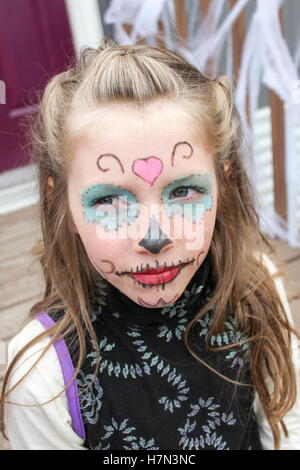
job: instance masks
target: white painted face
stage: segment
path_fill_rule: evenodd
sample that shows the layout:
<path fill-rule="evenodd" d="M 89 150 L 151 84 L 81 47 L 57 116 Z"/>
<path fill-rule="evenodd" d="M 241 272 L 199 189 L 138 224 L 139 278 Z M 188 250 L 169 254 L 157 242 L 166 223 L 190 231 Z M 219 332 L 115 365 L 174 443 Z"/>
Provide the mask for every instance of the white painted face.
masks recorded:
<path fill-rule="evenodd" d="M 216 218 L 217 198 L 217 184 L 212 155 L 207 150 L 191 119 L 175 104 L 163 103 L 158 106 L 153 105 L 137 111 L 131 107 L 114 104 L 102 112 L 90 115 L 91 125 L 89 133 L 75 145 L 71 156 L 68 180 L 68 198 L 75 226 L 90 260 L 99 273 L 133 301 L 142 306 L 160 308 L 178 299 L 205 258 L 210 246 Z"/>

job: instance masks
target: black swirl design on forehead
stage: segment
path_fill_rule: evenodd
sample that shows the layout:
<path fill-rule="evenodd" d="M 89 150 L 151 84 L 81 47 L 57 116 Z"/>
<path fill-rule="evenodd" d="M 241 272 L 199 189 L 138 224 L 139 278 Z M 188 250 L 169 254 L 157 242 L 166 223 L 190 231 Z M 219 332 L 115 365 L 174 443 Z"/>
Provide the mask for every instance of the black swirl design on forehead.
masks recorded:
<path fill-rule="evenodd" d="M 105 169 L 100 166 L 100 160 L 105 157 L 110 157 L 115 159 L 119 163 L 121 170 L 123 174 L 125 173 L 124 168 L 119 158 L 115 155 L 110 153 L 106 153 L 99 156 L 97 160 L 97 165 L 100 170 L 104 172 L 105 172 L 111 169 L 109 168 L 107 168 Z"/>
<path fill-rule="evenodd" d="M 172 152 L 171 159 L 171 166 L 175 166 L 174 165 L 175 154 L 181 154 L 183 158 L 188 159 L 193 155 L 193 149 L 191 145 L 186 141 L 182 141 L 184 142 L 178 142 L 177 145 L 176 143 Z M 176 149 L 180 146 L 184 146 L 182 145 L 190 147 L 189 148 L 189 150 L 190 154 L 185 155 L 184 153 L 183 155 L 184 149 L 180 148 L 179 150 Z"/>

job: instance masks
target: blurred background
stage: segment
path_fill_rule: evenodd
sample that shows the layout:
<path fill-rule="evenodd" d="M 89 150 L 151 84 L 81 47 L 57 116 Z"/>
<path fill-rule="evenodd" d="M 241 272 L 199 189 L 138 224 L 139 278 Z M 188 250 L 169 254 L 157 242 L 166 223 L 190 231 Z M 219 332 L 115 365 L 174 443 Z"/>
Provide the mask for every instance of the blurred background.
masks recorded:
<path fill-rule="evenodd" d="M 21 326 L 30 308 L 43 294 L 43 282 L 40 268 L 34 260 L 34 247 L 40 238 L 40 230 L 38 218 L 38 191 L 35 174 L 36 169 L 31 159 L 25 118 L 37 111 L 39 97 L 50 78 L 74 62 L 83 46 L 98 46 L 102 37 L 112 38 L 121 44 L 142 43 L 163 46 L 179 51 L 208 77 L 226 74 L 233 78 L 235 85 L 235 100 L 244 125 L 245 166 L 257 194 L 257 209 L 260 215 L 261 229 L 269 238 L 276 253 L 271 256 L 284 276 L 284 283 L 296 325 L 300 328 L 300 83 L 299 75 L 300 63 L 300 0 L 0 0 L 0 263 L 0 387 L 6 360 L 6 344 Z M 4 449 L 10 446 L 0 440 L 0 448 Z"/>

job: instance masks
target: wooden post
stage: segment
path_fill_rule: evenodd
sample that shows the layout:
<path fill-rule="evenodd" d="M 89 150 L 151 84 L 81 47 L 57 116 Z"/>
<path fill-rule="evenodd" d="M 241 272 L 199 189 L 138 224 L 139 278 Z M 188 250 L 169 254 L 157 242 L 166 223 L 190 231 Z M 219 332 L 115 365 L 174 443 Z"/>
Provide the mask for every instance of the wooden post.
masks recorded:
<path fill-rule="evenodd" d="M 199 0 L 200 14 L 201 12 L 201 18 L 205 17 L 206 13 L 207 14 L 211 0 Z"/>
<path fill-rule="evenodd" d="M 178 36 L 179 42 L 180 42 L 184 45 L 186 45 L 187 33 L 187 16 L 185 8 L 185 0 L 174 0 L 175 15 L 176 21 L 176 32 Z"/>
<path fill-rule="evenodd" d="M 201 21 L 207 15 L 209 7 L 211 0 L 199 0 L 199 5 L 201 17 Z M 213 68 L 212 66 L 212 62 L 210 58 L 209 57 L 204 65 L 203 63 L 204 68 L 203 73 L 207 75 L 210 78 L 216 78 L 211 76 L 213 75 L 212 73 Z"/>
<path fill-rule="evenodd" d="M 244 43 L 245 37 L 245 12 L 241 11 L 234 24 L 233 23 L 232 34 L 233 58 L 233 65 L 234 77 L 238 77 L 239 72 L 241 63 L 241 60 Z M 231 9 L 236 5 L 237 0 L 229 0 L 229 4 Z"/>
<path fill-rule="evenodd" d="M 280 98 L 276 95 L 274 91 L 270 90 L 269 93 L 269 98 L 271 113 L 272 141 L 273 169 L 274 191 L 274 204 L 275 210 L 285 221 L 287 219 L 286 183 L 285 178 L 285 146 L 284 123 L 284 108 L 283 103 Z M 279 17 L 282 31 L 283 31 L 283 12 L 281 6 L 279 13 Z"/>
<path fill-rule="evenodd" d="M 156 42 L 158 47 L 160 47 L 164 48 L 165 46 L 165 44 L 162 38 L 158 36 Z M 158 21 L 158 29 L 160 34 L 163 35 L 164 29 L 163 24 L 160 18 Z"/>
<path fill-rule="evenodd" d="M 243 50 L 246 32 L 246 25 L 245 12 L 242 10 L 232 27 L 232 43 L 233 65 L 233 75 L 235 83 L 237 83 L 238 78 L 241 65 L 241 61 Z M 246 99 L 246 114 L 249 126 L 253 125 L 252 124 L 250 115 L 249 96 L 247 92 Z M 229 0 L 229 5 L 231 9 L 235 6 L 237 0 Z"/>
<path fill-rule="evenodd" d="M 124 23 L 123 26 L 123 27 L 129 36 L 130 32 L 131 33 L 133 26 L 132 24 L 128 24 Z M 145 44 L 144 38 L 140 36 L 135 43 L 140 45 Z"/>

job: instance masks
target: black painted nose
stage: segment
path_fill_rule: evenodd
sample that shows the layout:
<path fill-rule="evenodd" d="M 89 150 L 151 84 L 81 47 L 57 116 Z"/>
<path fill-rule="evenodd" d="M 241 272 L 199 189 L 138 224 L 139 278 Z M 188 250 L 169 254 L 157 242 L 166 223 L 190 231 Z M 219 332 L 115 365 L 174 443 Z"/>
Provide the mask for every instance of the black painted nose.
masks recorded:
<path fill-rule="evenodd" d="M 156 254 L 160 252 L 164 246 L 165 246 L 173 242 L 165 235 L 165 234 L 161 229 L 155 217 L 156 216 L 152 216 L 150 225 L 147 232 L 145 236 L 139 243 L 143 247 L 150 252 Z"/>

